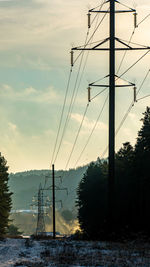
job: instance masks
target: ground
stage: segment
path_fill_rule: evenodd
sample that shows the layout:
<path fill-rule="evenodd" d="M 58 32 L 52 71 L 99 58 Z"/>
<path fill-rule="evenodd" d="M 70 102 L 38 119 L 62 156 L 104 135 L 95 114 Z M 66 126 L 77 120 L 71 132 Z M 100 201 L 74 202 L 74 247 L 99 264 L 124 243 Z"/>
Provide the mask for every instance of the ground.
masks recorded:
<path fill-rule="evenodd" d="M 91 242 L 85 241 L 57 240 L 43 240 L 37 241 L 26 238 L 27 239 L 10 239 L 8 238 L 4 241 L 0 241 L 0 267 L 11 267 L 15 266 L 30 267 L 62 266 L 64 267 L 71 266 L 69 267 L 78 266 L 88 266 L 92 267 L 97 266 L 109 266 L 114 267 L 127 266 L 132 267 L 136 266 L 141 267 L 143 266 L 146 267 L 150 266 L 150 244 L 142 242 L 132 241 L 133 242 L 119 243 L 92 241 Z"/>

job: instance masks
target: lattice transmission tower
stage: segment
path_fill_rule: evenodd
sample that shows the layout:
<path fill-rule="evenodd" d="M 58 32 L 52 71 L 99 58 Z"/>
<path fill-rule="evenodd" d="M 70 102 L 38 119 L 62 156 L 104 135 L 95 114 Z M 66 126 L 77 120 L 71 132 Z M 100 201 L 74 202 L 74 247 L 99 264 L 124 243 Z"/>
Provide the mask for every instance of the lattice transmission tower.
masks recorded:
<path fill-rule="evenodd" d="M 33 204 L 31 204 L 31 207 L 36 206 L 38 207 L 37 222 L 36 231 L 36 235 L 41 235 L 45 233 L 45 224 L 44 217 L 45 213 L 44 209 L 46 206 L 44 202 L 46 201 L 44 201 L 45 195 L 44 197 L 43 192 L 41 184 L 39 185 L 38 194 L 35 196 L 34 197 Z"/>
<path fill-rule="evenodd" d="M 45 233 L 45 228 L 44 213 L 44 204 L 43 193 L 41 184 L 39 185 L 38 196 L 38 215 L 37 222 L 36 235 L 43 233 Z"/>

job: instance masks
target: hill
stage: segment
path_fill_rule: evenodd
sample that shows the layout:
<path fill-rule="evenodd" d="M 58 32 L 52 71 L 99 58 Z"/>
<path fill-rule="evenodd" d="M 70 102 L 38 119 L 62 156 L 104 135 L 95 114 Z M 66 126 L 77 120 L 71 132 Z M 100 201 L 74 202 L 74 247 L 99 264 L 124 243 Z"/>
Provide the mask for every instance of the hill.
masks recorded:
<path fill-rule="evenodd" d="M 9 185 L 10 189 L 13 193 L 12 199 L 13 201 L 13 205 L 12 209 L 14 210 L 23 209 L 30 209 L 30 205 L 32 204 L 32 199 L 34 195 L 37 195 L 38 190 L 40 182 L 43 186 L 44 185 L 45 177 L 47 176 L 51 177 L 51 172 L 48 170 L 30 170 L 32 171 L 20 172 L 15 174 L 11 173 L 9 177 Z M 62 200 L 64 209 L 73 209 L 75 205 L 76 191 L 78 184 L 87 168 L 87 166 L 83 166 L 76 169 L 71 169 L 67 171 L 60 170 L 55 173 L 56 177 L 61 175 L 62 179 L 62 184 L 60 180 L 61 179 L 56 179 L 56 185 L 61 188 L 67 188 L 68 190 L 68 196 L 67 196 L 65 191 L 56 191 L 56 200 Z M 47 186 L 51 186 L 51 178 L 50 178 L 48 179 L 47 180 Z M 52 195 L 50 191 L 47 191 L 46 194 L 51 198 Z"/>
<path fill-rule="evenodd" d="M 9 177 L 9 183 L 10 191 L 13 192 L 12 199 L 13 204 L 12 209 L 12 213 L 10 217 L 14 224 L 19 227 L 20 230 L 24 232 L 24 234 L 31 234 L 35 232 L 37 221 L 37 213 L 30 213 L 30 205 L 32 204 L 32 200 L 35 195 L 37 196 L 38 191 L 40 182 L 44 186 L 46 176 L 50 176 L 47 180 L 47 187 L 51 186 L 51 172 L 48 170 L 32 170 L 30 171 L 15 173 L 16 174 L 11 173 Z M 56 178 L 56 186 L 63 188 L 67 188 L 68 192 L 68 196 L 65 190 L 59 191 L 61 190 L 56 191 L 56 200 L 62 200 L 63 207 L 61 207 L 60 203 L 56 203 L 56 211 L 57 231 L 66 234 L 71 233 L 77 227 L 77 223 L 76 216 L 77 214 L 75 206 L 76 194 L 76 190 L 79 183 L 81 179 L 87 168 L 87 166 L 83 166 L 76 169 L 71 169 L 67 171 L 60 170 L 55 172 L 55 177 L 62 176 L 62 182 Z M 52 231 L 52 211 L 50 206 L 50 208 L 45 216 L 45 223 L 47 231 Z M 52 194 L 51 190 L 44 192 L 44 195 L 48 196 L 51 201 L 52 199 Z M 33 208 L 37 210 L 37 207 Z"/>

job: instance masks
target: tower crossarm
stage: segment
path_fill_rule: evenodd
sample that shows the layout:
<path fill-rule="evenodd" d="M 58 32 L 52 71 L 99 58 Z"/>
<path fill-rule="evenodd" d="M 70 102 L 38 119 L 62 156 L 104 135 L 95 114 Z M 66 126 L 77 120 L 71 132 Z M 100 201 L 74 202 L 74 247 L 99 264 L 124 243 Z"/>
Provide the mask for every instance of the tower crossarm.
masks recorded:
<path fill-rule="evenodd" d="M 138 50 L 150 50 L 150 46 L 144 47 L 135 47 L 135 48 L 128 46 L 130 47 L 118 48 L 116 46 L 115 51 L 125 51 L 129 50 L 127 51 L 133 50 L 131 51 Z M 72 48 L 72 50 L 77 50 L 84 51 L 82 50 L 87 51 L 110 51 L 110 49 L 108 48 L 99 48 L 95 47 L 97 48 L 93 47 L 94 48 L 75 47 L 76 48 Z"/>

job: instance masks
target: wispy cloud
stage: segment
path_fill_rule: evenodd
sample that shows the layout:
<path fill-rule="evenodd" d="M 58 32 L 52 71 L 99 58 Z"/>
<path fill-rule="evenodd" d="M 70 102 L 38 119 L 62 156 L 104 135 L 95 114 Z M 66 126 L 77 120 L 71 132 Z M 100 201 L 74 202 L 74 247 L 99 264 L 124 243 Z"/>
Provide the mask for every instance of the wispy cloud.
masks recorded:
<path fill-rule="evenodd" d="M 32 87 L 33 86 L 23 89 L 17 90 L 6 84 L 5 84 L 0 87 L 0 94 L 2 99 L 2 97 L 9 100 L 10 99 L 14 100 L 15 101 L 23 101 L 43 103 L 51 103 L 55 101 L 59 102 L 59 96 L 52 86 L 41 90 L 38 90 Z"/>
<path fill-rule="evenodd" d="M 87 117 L 86 116 L 83 123 L 83 127 L 86 129 L 92 129 L 94 126 L 96 122 L 95 120 L 91 120 Z M 71 113 L 71 118 L 75 121 L 79 123 L 81 123 L 83 116 L 81 114 L 77 113 L 73 113 L 72 115 Z M 107 128 L 108 128 L 106 124 L 100 121 L 100 122 L 97 123 L 97 127 L 95 128 L 102 130 L 107 130 Z"/>

